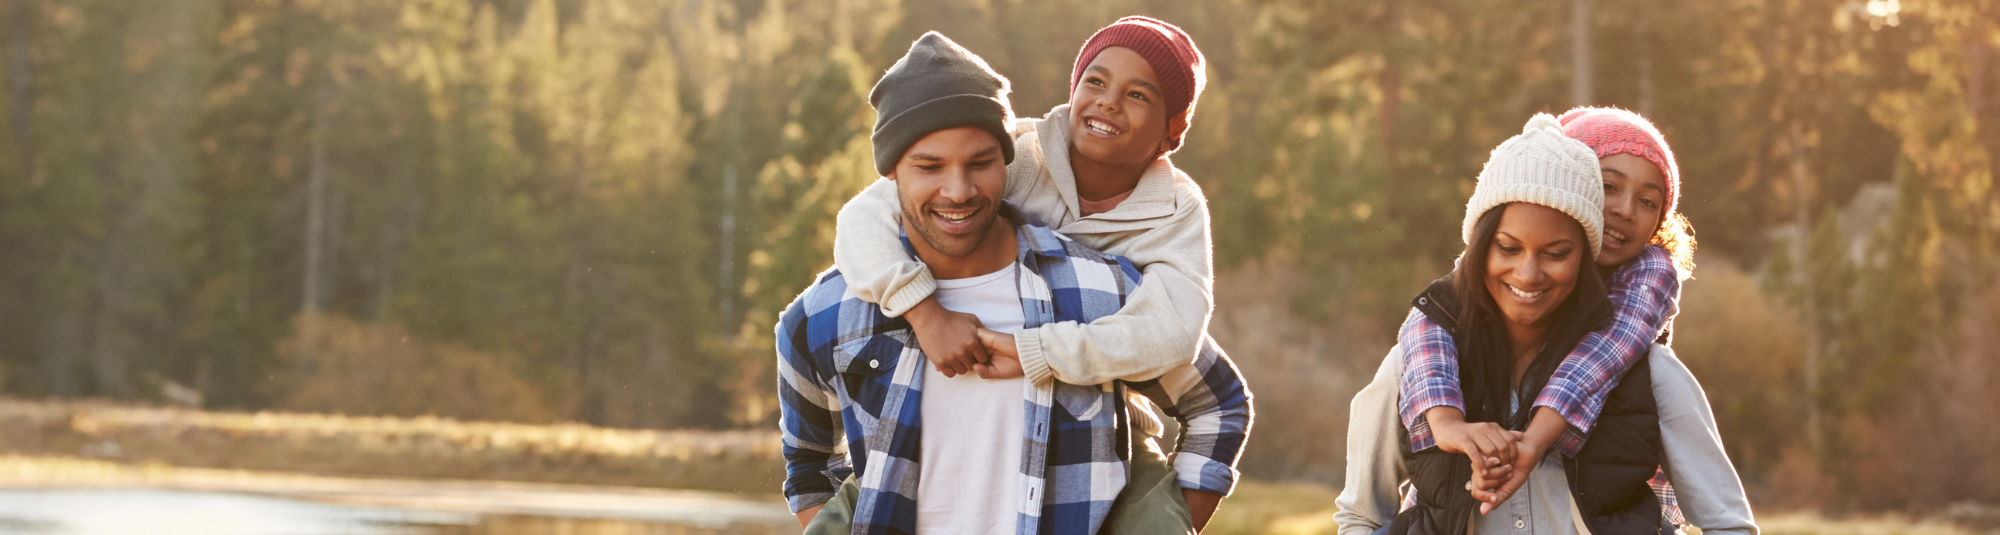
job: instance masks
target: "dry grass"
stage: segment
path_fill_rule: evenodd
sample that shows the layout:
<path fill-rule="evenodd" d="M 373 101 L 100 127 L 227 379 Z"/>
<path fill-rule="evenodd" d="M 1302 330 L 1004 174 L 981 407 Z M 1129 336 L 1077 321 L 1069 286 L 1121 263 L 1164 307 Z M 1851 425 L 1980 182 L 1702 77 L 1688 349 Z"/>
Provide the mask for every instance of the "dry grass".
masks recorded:
<path fill-rule="evenodd" d="M 531 481 L 715 490 L 755 494 L 775 494 L 782 477 L 781 447 L 774 431 L 668 431 L 613 429 L 576 424 L 540 425 L 461 421 L 430 417 L 403 418 L 267 412 L 243 413 L 125 406 L 91 402 L 63 403 L 0 400 L 0 451 L 39 456 L 84 456 L 132 464 L 161 463 L 175 466 L 297 472 L 328 475 Z"/>
<path fill-rule="evenodd" d="M 1974 535 L 1975 531 L 1936 519 L 1919 520 L 1893 515 L 1876 517 L 1833 520 L 1814 513 L 1791 513 L 1779 515 L 1761 517 L 1758 523 L 1764 535 Z"/>
<path fill-rule="evenodd" d="M 1208 527 L 1203 531 L 1204 535 L 1332 535 L 1338 531 L 1333 516 L 1337 509 L 1333 502 L 1339 491 L 1320 485 L 1305 483 L 1288 483 L 1284 484 L 1246 481 L 1239 484 L 1238 488 L 1219 508 Z"/>

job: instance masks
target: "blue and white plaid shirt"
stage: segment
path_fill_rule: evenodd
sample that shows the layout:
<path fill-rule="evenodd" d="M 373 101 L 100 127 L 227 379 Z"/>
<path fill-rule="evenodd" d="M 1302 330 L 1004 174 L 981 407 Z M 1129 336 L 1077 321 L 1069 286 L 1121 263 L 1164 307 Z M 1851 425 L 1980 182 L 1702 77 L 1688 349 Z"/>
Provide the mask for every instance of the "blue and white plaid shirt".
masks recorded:
<path fill-rule="evenodd" d="M 787 477 L 783 489 L 793 512 L 825 503 L 851 473 L 860 488 L 853 519 L 853 534 L 915 534 L 924 369 L 928 364 L 906 320 L 883 316 L 876 305 L 855 298 L 836 269 L 825 272 L 784 311 L 777 328 L 778 386 Z M 1028 385 L 1017 533 L 1088 534 L 1097 533 L 1128 477 L 1132 426 L 1126 411 L 1129 405 L 1148 421 L 1147 401 L 1127 397 L 1138 394 L 1181 423 L 1182 435 L 1172 459 L 1182 487 L 1228 495 L 1237 479 L 1236 463 L 1252 422 L 1250 395 L 1232 362 L 1207 338 L 1196 360 L 1154 380 L 1078 386 L 1057 381 Z M 1060 235 L 1005 203 L 1002 222 L 1017 224 L 1018 281 L 1026 328 L 1061 321 L 1087 322 L 1116 313 L 1140 283 L 1141 273 L 1126 259 L 1098 252 Z"/>

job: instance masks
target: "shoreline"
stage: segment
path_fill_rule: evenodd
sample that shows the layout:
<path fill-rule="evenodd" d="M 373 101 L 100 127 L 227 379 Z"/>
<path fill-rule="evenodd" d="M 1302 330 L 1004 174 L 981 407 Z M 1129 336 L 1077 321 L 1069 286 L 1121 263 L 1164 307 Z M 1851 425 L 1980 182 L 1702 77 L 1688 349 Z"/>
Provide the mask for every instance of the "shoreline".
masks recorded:
<path fill-rule="evenodd" d="M 230 469 L 179 467 L 156 463 L 133 465 L 83 458 L 0 455 L 0 490 L 86 490 L 143 489 L 251 494 L 321 503 L 483 515 L 509 515 L 672 523 L 700 527 L 729 527 L 747 525 L 791 525 L 795 520 L 776 497 L 755 498 L 709 491 L 529 482 L 348 477 Z"/>

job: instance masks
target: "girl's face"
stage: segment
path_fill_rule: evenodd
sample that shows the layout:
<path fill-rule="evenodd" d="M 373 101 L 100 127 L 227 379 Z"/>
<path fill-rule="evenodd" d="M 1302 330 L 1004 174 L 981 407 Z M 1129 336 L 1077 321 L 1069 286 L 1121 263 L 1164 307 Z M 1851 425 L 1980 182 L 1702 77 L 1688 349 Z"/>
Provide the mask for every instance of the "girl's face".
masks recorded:
<path fill-rule="evenodd" d="M 1644 158 L 1628 153 L 1619 153 L 1601 159 L 1600 164 L 1605 195 L 1604 216 L 1604 233 L 1601 252 L 1595 262 L 1602 266 L 1617 266 L 1635 258 L 1652 239 L 1663 219 L 1666 193 L 1664 177 L 1659 168 Z"/>
<path fill-rule="evenodd" d="M 1546 328 L 1559 304 L 1565 301 L 1576 287 L 1587 242 L 1579 222 L 1562 212 L 1539 204 L 1516 202 L 1506 205 L 1487 255 L 1485 286 L 1508 323 L 1531 330 Z"/>
<path fill-rule="evenodd" d="M 1114 46 L 1104 49 L 1087 66 L 1070 98 L 1070 137 L 1073 147 L 1081 156 L 1100 163 L 1116 165 L 1132 165 L 1149 163 L 1164 151 L 1167 132 L 1165 104 L 1154 70 L 1144 58 L 1128 48 Z"/>

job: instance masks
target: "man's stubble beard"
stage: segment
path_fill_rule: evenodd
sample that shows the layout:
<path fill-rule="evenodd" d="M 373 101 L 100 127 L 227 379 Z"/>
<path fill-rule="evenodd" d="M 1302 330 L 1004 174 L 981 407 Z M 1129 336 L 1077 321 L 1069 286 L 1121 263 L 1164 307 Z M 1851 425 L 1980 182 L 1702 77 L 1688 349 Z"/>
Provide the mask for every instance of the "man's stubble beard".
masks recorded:
<path fill-rule="evenodd" d="M 904 203 L 903 210 L 903 218 L 918 218 L 910 221 L 919 237 L 930 249 L 948 257 L 957 258 L 970 255 L 977 251 L 999 218 L 998 211 L 994 209 L 993 203 L 988 201 L 985 206 L 980 207 L 974 218 L 983 220 L 976 223 L 976 230 L 967 241 L 964 250 L 956 252 L 940 246 L 940 242 L 949 242 L 953 239 L 938 227 L 927 205 L 914 206 Z M 954 207 L 965 205 L 950 205 Z"/>

